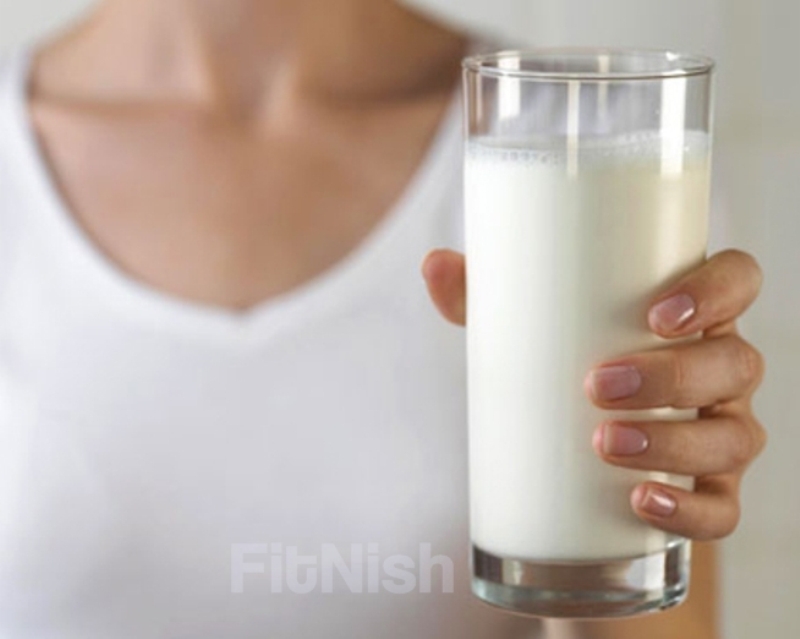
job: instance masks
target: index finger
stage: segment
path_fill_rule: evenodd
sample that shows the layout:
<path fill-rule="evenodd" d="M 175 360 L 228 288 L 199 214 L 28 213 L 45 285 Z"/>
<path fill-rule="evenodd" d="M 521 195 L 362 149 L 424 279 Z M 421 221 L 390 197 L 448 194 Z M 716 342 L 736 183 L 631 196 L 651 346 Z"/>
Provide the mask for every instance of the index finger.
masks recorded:
<path fill-rule="evenodd" d="M 663 337 L 676 337 L 688 335 L 730 322 L 742 314 L 756 299 L 762 283 L 762 272 L 756 260 L 749 254 L 736 250 L 727 250 L 711 257 L 706 263 L 671 286 L 654 300 L 648 315 L 648 321 L 652 330 Z"/>

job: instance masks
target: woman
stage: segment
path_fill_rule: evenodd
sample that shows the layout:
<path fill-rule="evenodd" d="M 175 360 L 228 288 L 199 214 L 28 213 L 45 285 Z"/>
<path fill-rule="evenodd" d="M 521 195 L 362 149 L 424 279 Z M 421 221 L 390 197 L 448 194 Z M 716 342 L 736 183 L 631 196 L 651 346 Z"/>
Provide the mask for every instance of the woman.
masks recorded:
<path fill-rule="evenodd" d="M 455 87 L 467 39 L 385 0 L 105 0 L 91 17 L 57 40 L 13 54 L 0 70 L 0 180 L 1 304 L 0 634 L 18 639 L 232 637 L 536 637 L 715 637 L 713 551 L 698 545 L 692 598 L 675 612 L 628 622 L 541 625 L 480 606 L 468 594 L 462 337 L 435 316 L 417 272 L 429 248 L 459 244 L 459 122 Z M 727 251 L 655 300 L 650 325 L 666 338 L 706 331 L 700 343 L 633 358 L 645 383 L 629 398 L 603 398 L 613 383 L 595 387 L 593 399 L 602 406 L 638 407 L 676 403 L 706 407 L 697 423 L 634 425 L 650 442 L 644 454 L 621 455 L 630 432 L 606 432 L 596 449 L 611 464 L 697 474 L 696 494 L 648 483 L 634 491 L 632 508 L 652 525 L 704 541 L 726 536 L 737 524 L 739 480 L 765 441 L 748 403 L 762 375 L 760 355 L 736 334 L 735 320 L 755 298 L 761 277 L 751 257 Z M 435 251 L 422 268 L 433 300 L 447 320 L 464 324 L 464 262 L 457 252 Z"/>

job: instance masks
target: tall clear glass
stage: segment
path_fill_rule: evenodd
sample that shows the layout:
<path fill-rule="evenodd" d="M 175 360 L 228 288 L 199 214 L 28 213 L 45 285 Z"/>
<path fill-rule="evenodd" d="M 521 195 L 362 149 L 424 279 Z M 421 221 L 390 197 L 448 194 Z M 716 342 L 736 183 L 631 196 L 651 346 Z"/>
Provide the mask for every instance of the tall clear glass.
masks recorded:
<path fill-rule="evenodd" d="M 583 387 L 588 372 L 596 365 L 633 352 L 664 347 L 665 341 L 651 332 L 646 321 L 649 303 L 665 286 L 705 261 L 709 207 L 712 62 L 704 57 L 656 51 L 558 49 L 468 57 L 464 64 L 467 123 L 465 186 L 468 319 L 470 490 L 473 590 L 484 601 L 519 612 L 543 616 L 579 618 L 625 616 L 664 609 L 680 603 L 688 593 L 690 542 L 645 524 L 630 507 L 631 490 L 645 479 L 692 488 L 694 478 L 625 469 L 602 462 L 592 449 L 592 433 L 603 420 L 679 420 L 696 418 L 695 410 L 608 411 L 595 408 Z"/>

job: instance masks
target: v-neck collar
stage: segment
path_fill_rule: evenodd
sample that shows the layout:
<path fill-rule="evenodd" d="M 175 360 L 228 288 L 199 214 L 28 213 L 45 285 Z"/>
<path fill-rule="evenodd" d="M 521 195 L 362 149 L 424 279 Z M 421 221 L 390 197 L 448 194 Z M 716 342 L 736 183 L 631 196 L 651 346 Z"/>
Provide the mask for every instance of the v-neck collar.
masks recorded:
<path fill-rule="evenodd" d="M 91 289 L 130 320 L 152 322 L 161 330 L 174 329 L 184 334 L 228 341 L 258 342 L 328 311 L 346 306 L 353 295 L 376 289 L 385 290 L 397 268 L 397 252 L 405 250 L 404 240 L 413 234 L 414 223 L 425 211 L 437 206 L 452 187 L 452 181 L 445 178 L 460 169 L 460 157 L 455 151 L 460 148 L 460 100 L 454 98 L 424 158 L 400 197 L 383 218 L 353 250 L 333 266 L 292 290 L 240 312 L 184 299 L 157 289 L 130 276 L 103 254 L 74 218 L 60 192 L 39 143 L 28 107 L 28 84 L 34 51 L 21 48 L 11 60 L 12 139 L 7 142 L 13 145 L 29 197 L 45 231 L 56 236 L 57 245 L 69 254 L 65 263 L 71 264 L 80 277 L 91 279 Z"/>

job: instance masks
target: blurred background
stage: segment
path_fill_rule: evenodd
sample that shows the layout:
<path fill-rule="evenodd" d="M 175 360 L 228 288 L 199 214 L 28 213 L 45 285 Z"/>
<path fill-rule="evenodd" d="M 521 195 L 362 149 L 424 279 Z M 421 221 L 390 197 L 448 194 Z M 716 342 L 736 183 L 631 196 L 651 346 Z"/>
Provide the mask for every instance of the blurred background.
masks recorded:
<path fill-rule="evenodd" d="M 795 466 L 800 447 L 800 433 L 793 408 L 793 394 L 800 389 L 800 270 L 800 190 L 800 68 L 795 40 L 800 36 L 800 1 L 786 0 L 406 0 L 413 5 L 481 35 L 518 43 L 669 47 L 709 54 L 718 59 L 715 163 L 714 249 L 734 245 L 756 254 L 766 274 L 763 296 L 745 320 L 745 333 L 767 356 L 768 375 L 757 401 L 758 413 L 771 435 L 769 446 L 748 476 L 744 489 L 744 517 L 736 534 L 724 544 L 724 639 L 752 639 L 759 636 L 800 637 L 800 613 L 794 607 L 800 598 L 800 493 Z M 0 51 L 38 37 L 80 14 L 92 4 L 89 0 L 0 0 Z"/>

